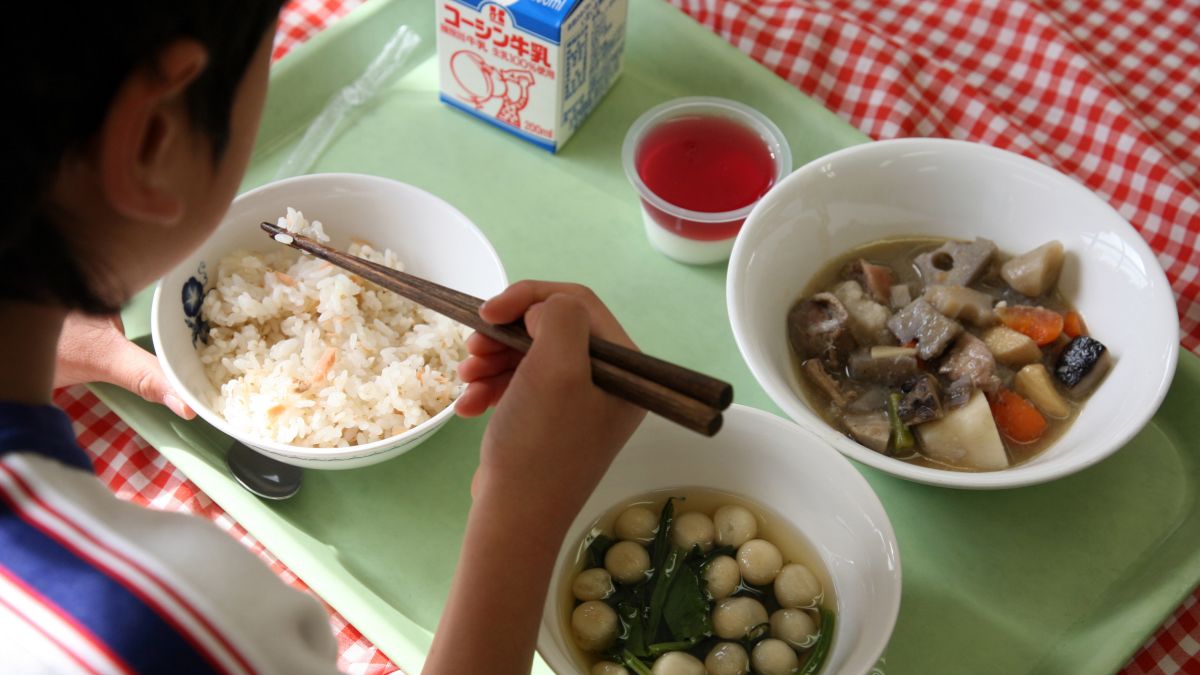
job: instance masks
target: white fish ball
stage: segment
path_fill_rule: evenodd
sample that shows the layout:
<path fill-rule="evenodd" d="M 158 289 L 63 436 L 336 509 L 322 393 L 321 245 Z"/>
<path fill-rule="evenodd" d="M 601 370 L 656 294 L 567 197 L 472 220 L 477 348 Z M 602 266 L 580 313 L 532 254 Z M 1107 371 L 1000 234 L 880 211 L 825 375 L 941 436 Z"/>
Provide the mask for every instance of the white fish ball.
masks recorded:
<path fill-rule="evenodd" d="M 688 512 L 680 515 L 675 518 L 671 531 L 671 538 L 673 543 L 685 551 L 690 551 L 695 546 L 699 546 L 702 552 L 712 550 L 715 533 L 714 523 L 706 514 L 698 512 Z"/>
<path fill-rule="evenodd" d="M 752 628 L 768 622 L 768 616 L 765 608 L 759 601 L 748 597 L 732 597 L 717 602 L 712 614 L 712 621 L 714 633 L 722 639 L 735 640 L 743 638 Z"/>
<path fill-rule="evenodd" d="M 577 606 L 572 613 L 571 624 L 574 637 L 578 646 L 585 651 L 594 652 L 600 652 L 611 646 L 617 637 L 618 629 L 618 618 L 616 612 L 605 603 L 598 601 L 588 601 Z"/>
<path fill-rule="evenodd" d="M 650 560 L 649 553 L 641 544 L 631 541 L 621 541 L 610 547 L 605 556 L 605 568 L 613 578 L 624 584 L 633 584 L 643 580 L 650 567 Z"/>
<path fill-rule="evenodd" d="M 713 519 L 716 532 L 716 542 L 718 546 L 726 546 L 739 547 L 746 542 L 756 537 L 758 533 L 758 523 L 753 513 L 748 509 L 739 505 L 732 504 L 720 507 L 714 514 Z"/>
<path fill-rule="evenodd" d="M 705 665 L 708 675 L 748 675 L 750 666 L 749 657 L 746 651 L 741 645 L 731 642 L 722 642 L 713 647 L 705 659 Z"/>
<path fill-rule="evenodd" d="M 772 638 L 761 641 L 754 647 L 751 657 L 751 661 L 754 671 L 759 675 L 791 675 L 799 666 L 799 660 L 795 651 L 786 643 L 781 640 Z"/>
<path fill-rule="evenodd" d="M 712 600 L 721 600 L 728 597 L 734 593 L 740 582 L 740 569 L 736 560 L 729 556 L 718 556 L 710 561 L 705 568 L 703 574 L 707 592 Z"/>
<path fill-rule="evenodd" d="M 685 652 L 675 651 L 663 655 L 656 660 L 651 670 L 653 675 L 706 675 L 704 664 L 697 658 Z"/>
<path fill-rule="evenodd" d="M 576 577 L 572 585 L 572 590 L 575 597 L 581 601 L 602 600 L 612 594 L 615 590 L 612 579 L 608 571 L 602 568 L 592 568 L 583 571 Z"/>
<path fill-rule="evenodd" d="M 744 543 L 737 551 L 737 558 L 740 568 L 742 577 L 748 582 L 755 585 L 764 585 L 772 582 L 780 571 L 783 565 L 782 555 L 778 548 L 770 542 L 762 539 L 753 539 Z"/>
<path fill-rule="evenodd" d="M 618 539 L 634 541 L 645 543 L 652 541 L 657 531 L 659 517 L 651 510 L 643 506 L 633 506 L 624 510 L 617 518 L 614 525 L 614 531 Z"/>
<path fill-rule="evenodd" d="M 816 622 L 808 612 L 800 609 L 785 608 L 776 611 L 770 616 L 771 636 L 784 641 L 796 649 L 807 649 L 813 646 L 818 636 L 818 628 Z"/>
<path fill-rule="evenodd" d="M 821 587 L 820 583 L 810 569 L 803 564 L 792 563 L 783 567 L 779 572 L 774 581 L 774 589 L 776 597 L 781 607 L 788 608 L 806 608 L 815 606 L 821 594 Z"/>

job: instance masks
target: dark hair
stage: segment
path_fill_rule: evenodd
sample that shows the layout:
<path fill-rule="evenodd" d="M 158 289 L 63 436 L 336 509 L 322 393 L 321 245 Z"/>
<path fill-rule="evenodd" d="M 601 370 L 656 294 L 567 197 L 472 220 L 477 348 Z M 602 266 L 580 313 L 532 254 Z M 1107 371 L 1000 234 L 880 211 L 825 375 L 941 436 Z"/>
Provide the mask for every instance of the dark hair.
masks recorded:
<path fill-rule="evenodd" d="M 0 147 L 4 168 L 0 182 L 0 300 L 18 300 L 55 304 L 96 313 L 116 311 L 126 289 L 94 287 L 103 283 L 103 272 L 85 262 L 61 228 L 62 219 L 47 196 L 63 159 L 93 140 L 121 83 L 139 68 L 154 68 L 161 51 L 173 41 L 190 37 L 209 51 L 206 69 L 189 87 L 184 98 L 192 124 L 212 139 L 213 161 L 218 160 L 228 141 L 234 94 L 267 28 L 272 25 L 284 0 L 117 0 L 113 2 L 25 3 L 19 13 L 6 18 L 0 31 L 0 63 L 6 64 L 7 103 Z"/>

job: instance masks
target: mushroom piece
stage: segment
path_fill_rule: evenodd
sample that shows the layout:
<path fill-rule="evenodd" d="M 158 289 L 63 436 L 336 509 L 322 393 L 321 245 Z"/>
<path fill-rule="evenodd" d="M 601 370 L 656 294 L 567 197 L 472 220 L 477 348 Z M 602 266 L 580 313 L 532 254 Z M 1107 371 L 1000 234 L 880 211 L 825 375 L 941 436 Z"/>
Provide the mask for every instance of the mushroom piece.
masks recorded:
<path fill-rule="evenodd" d="M 800 367 L 806 378 L 828 397 L 833 404 L 839 407 L 845 407 L 849 401 L 849 398 L 840 385 L 827 370 L 820 359 L 813 359 L 805 360 Z"/>
<path fill-rule="evenodd" d="M 869 350 L 859 350 L 853 353 L 849 360 L 849 377 L 856 382 L 867 382 L 891 386 L 897 386 L 915 376 L 921 372 L 916 360 L 916 350 L 899 347 L 874 347 Z"/>
<path fill-rule="evenodd" d="M 941 418 L 945 414 L 940 395 L 940 385 L 935 377 L 927 373 L 924 373 L 904 383 L 901 387 L 902 396 L 897 407 L 897 412 L 900 418 L 906 425 L 913 426 Z"/>
<path fill-rule="evenodd" d="M 848 312 L 837 297 L 830 293 L 818 293 L 812 297 L 797 302 L 789 312 L 787 320 L 789 343 L 801 358 L 815 357 L 835 366 L 843 364 L 856 345 L 850 329 Z"/>
<path fill-rule="evenodd" d="M 961 286 L 932 285 L 926 288 L 923 297 L 931 303 L 937 311 L 947 317 L 961 320 L 976 326 L 987 326 L 993 324 L 996 319 L 993 309 L 993 297 L 980 291 Z"/>
<path fill-rule="evenodd" d="M 1053 418 L 1063 419 L 1069 416 L 1071 411 L 1070 405 L 1057 391 L 1048 371 L 1044 365 L 1040 363 L 1025 366 L 1016 373 L 1013 382 L 1013 387 L 1016 392 L 1028 399 L 1046 415 Z"/>
<path fill-rule="evenodd" d="M 925 298 L 918 298 L 894 315 L 888 322 L 888 327 L 901 343 L 908 343 L 915 339 L 918 343 L 917 348 L 919 357 L 927 361 L 941 354 L 952 339 L 963 331 L 961 324 L 942 315 Z"/>
<path fill-rule="evenodd" d="M 1043 295 L 1053 288 L 1057 282 L 1065 256 L 1062 243 L 1054 240 L 1019 256 L 1012 258 L 1001 266 L 1000 275 L 1010 287 L 1026 296 L 1033 298 Z"/>
<path fill-rule="evenodd" d="M 915 256 L 914 262 L 926 286 L 937 285 L 968 286 L 979 278 L 987 268 L 997 250 L 996 245 L 990 240 L 978 238 L 971 242 L 948 242 L 934 250 Z"/>
<path fill-rule="evenodd" d="M 728 546 L 739 547 L 746 542 L 756 537 L 758 532 L 758 523 L 754 514 L 748 508 L 735 504 L 727 504 L 718 508 L 712 517 L 716 531 L 716 543 L 721 546 Z"/>
<path fill-rule="evenodd" d="M 886 413 L 876 411 L 860 413 L 850 413 L 843 416 L 842 420 L 848 433 L 852 439 L 864 446 L 877 452 L 886 454 L 891 434 L 891 428 Z"/>
<path fill-rule="evenodd" d="M 706 552 L 712 549 L 715 536 L 715 529 L 712 519 L 706 514 L 699 512 L 687 512 L 677 516 L 671 529 L 670 533 L 673 544 L 686 551 L 691 551 L 694 547 L 699 546 L 700 550 Z"/>
<path fill-rule="evenodd" d="M 1090 392 L 1107 373 L 1111 366 L 1111 359 L 1104 344 L 1088 336 L 1077 336 L 1070 341 L 1059 356 L 1055 368 L 1055 377 L 1064 384 L 1073 396 L 1083 396 Z"/>

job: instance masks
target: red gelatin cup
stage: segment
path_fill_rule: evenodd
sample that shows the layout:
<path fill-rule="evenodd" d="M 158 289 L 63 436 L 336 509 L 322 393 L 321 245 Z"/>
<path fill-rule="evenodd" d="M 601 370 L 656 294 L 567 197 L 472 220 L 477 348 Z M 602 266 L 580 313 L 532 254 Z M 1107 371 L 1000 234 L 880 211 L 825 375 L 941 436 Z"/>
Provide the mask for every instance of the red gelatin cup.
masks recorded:
<path fill-rule="evenodd" d="M 641 198 L 644 225 L 651 244 L 664 254 L 683 263 L 704 264 L 726 261 L 742 223 L 762 195 L 791 171 L 791 153 L 783 133 L 764 115 L 740 102 L 714 97 L 689 97 L 669 101 L 644 113 L 631 127 L 623 143 L 622 157 L 626 174 Z"/>

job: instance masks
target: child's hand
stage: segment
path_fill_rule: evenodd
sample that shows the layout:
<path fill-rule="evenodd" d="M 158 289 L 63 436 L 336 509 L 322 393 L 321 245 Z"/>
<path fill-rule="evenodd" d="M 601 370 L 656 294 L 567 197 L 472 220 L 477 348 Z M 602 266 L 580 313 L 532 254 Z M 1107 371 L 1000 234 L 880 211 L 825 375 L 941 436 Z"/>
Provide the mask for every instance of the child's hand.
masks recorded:
<path fill-rule="evenodd" d="M 634 344 L 602 302 L 585 286 L 522 280 L 482 305 L 480 316 L 497 325 L 523 318 L 535 343 L 525 356 L 477 333 L 466 342 L 470 356 L 458 369 L 468 388 L 455 407 L 459 414 L 467 417 L 481 415 L 488 407 L 497 406 L 485 435 L 474 492 L 494 488 L 535 495 L 572 516 L 595 487 L 612 460 L 644 417 L 644 411 L 593 386 L 587 347 L 589 334 L 635 349 Z"/>
<path fill-rule="evenodd" d="M 57 348 L 57 360 L 54 381 L 54 388 L 89 382 L 104 382 L 114 384 L 132 392 L 150 402 L 164 404 L 177 415 L 185 419 L 195 418 L 195 413 L 174 394 L 155 356 L 126 339 L 119 316 L 92 316 L 74 312 L 66 318 Z"/>

